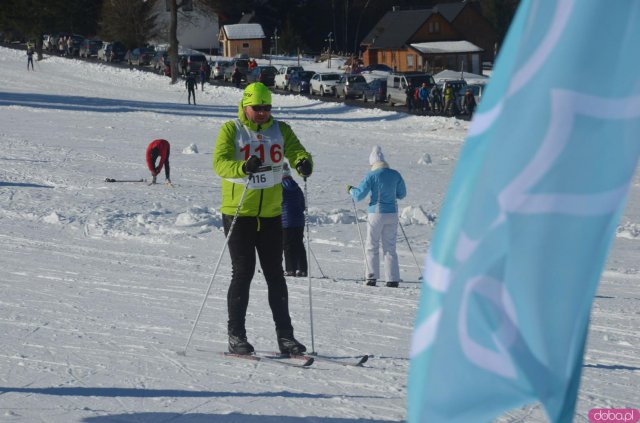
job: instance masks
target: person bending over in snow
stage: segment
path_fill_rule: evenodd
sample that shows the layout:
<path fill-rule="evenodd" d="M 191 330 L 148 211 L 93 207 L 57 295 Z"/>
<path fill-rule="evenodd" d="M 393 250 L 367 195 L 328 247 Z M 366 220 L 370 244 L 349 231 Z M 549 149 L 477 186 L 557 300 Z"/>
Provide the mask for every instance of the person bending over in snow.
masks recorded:
<path fill-rule="evenodd" d="M 271 115 L 271 92 L 264 84 L 257 82 L 246 86 L 238 108 L 238 118 L 224 123 L 218 135 L 213 156 L 213 167 L 216 174 L 222 178 L 221 188 L 222 196 L 221 212 L 232 265 L 232 276 L 227 295 L 228 321 L 228 348 L 231 353 L 250 354 L 255 350 L 246 337 L 245 320 L 249 299 L 250 285 L 255 272 L 256 252 L 267 284 L 269 303 L 275 325 L 278 346 L 282 353 L 298 354 L 306 351 L 306 347 L 295 339 L 288 306 L 288 291 L 282 266 L 283 236 L 281 216 L 282 212 L 282 173 L 285 158 L 294 165 L 299 174 L 306 179 L 311 175 L 313 166 L 312 159 L 288 124 L 274 119 Z M 232 231 L 230 227 L 236 213 L 238 217 Z"/>
<path fill-rule="evenodd" d="M 355 201 L 362 201 L 370 192 L 371 196 L 368 209 L 367 239 L 366 244 L 367 279 L 366 284 L 374 287 L 379 276 L 379 245 L 381 240 L 385 265 L 386 287 L 398 287 L 400 278 L 398 260 L 396 252 L 397 226 L 398 228 L 397 199 L 403 199 L 406 195 L 406 188 L 404 180 L 398 171 L 390 169 L 379 146 L 374 146 L 369 158 L 371 169 L 361 182 L 357 188 L 347 184 L 347 191 Z"/>
<path fill-rule="evenodd" d="M 164 166 L 165 171 L 166 183 L 171 185 L 170 174 L 170 166 L 169 162 L 170 150 L 170 145 L 168 141 L 163 139 L 156 139 L 149 144 L 146 151 L 146 159 L 147 165 L 152 175 L 152 183 L 155 184 L 158 175 Z M 160 159 L 156 167 L 156 162 L 159 157 Z"/>

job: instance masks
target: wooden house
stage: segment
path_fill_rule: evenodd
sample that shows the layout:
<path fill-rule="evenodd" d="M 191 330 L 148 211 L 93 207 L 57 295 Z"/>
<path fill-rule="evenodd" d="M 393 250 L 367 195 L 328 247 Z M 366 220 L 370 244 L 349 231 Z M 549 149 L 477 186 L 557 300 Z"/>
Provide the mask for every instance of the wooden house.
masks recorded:
<path fill-rule="evenodd" d="M 240 23 L 242 24 L 224 25 L 219 32 L 219 39 L 222 50 L 224 56 L 233 57 L 239 54 L 243 54 L 253 58 L 262 58 L 263 44 L 265 35 L 261 25 L 256 23 Z"/>
<path fill-rule="evenodd" d="M 411 10 L 401 10 L 395 8 L 386 14 L 360 43 L 363 50 L 362 59 L 365 66 L 372 64 L 384 64 L 398 71 L 421 71 L 435 73 L 444 69 L 463 70 L 475 73 L 482 73 L 482 62 L 493 62 L 496 39 L 495 31 L 487 19 L 483 17 L 476 2 L 438 4 L 431 9 Z"/>

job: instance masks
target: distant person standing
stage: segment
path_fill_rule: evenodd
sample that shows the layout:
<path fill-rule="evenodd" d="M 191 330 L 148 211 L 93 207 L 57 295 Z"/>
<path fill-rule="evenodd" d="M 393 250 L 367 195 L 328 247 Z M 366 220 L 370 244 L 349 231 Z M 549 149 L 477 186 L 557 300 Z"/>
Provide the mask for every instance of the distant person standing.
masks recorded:
<path fill-rule="evenodd" d="M 240 86 L 242 79 L 242 74 L 238 68 L 239 67 L 235 67 L 231 77 L 233 83 L 235 84 L 236 88 L 240 88 Z"/>
<path fill-rule="evenodd" d="M 444 109 L 445 113 L 452 116 L 456 113 L 455 98 L 455 92 L 452 85 L 446 82 L 444 90 L 444 103 L 445 101 Z"/>
<path fill-rule="evenodd" d="M 206 68 L 205 63 L 202 63 L 199 70 L 199 73 L 201 85 L 201 90 L 204 91 L 204 86 L 206 79 Z"/>
<path fill-rule="evenodd" d="M 437 85 L 434 84 L 431 89 L 429 94 L 429 98 L 431 109 L 434 114 L 441 113 L 443 107 L 441 95 Z"/>
<path fill-rule="evenodd" d="M 285 269 L 284 276 L 306 277 L 308 273 L 306 251 L 303 239 L 304 239 L 305 218 L 304 214 L 305 206 L 305 200 L 304 195 L 300 187 L 292 177 L 290 169 L 288 165 L 284 164 L 283 168 L 282 189 L 282 194 L 283 198 L 282 207 L 283 247 L 284 253 Z"/>
<path fill-rule="evenodd" d="M 64 56 L 65 48 L 65 38 L 64 36 L 60 36 L 58 40 L 58 51 L 61 56 Z"/>
<path fill-rule="evenodd" d="M 157 176 L 161 171 L 164 166 L 165 171 L 166 184 L 171 184 L 170 175 L 170 166 L 169 162 L 170 150 L 170 144 L 167 140 L 161 139 L 156 139 L 149 144 L 146 150 L 146 160 L 149 171 L 150 170 L 152 177 L 152 184 L 156 183 Z"/>
<path fill-rule="evenodd" d="M 67 48 L 67 55 L 71 57 L 72 55 L 73 57 L 73 40 L 71 36 L 68 36 L 66 40 Z"/>
<path fill-rule="evenodd" d="M 429 90 L 426 82 L 423 82 L 421 86 L 418 91 L 419 100 L 420 106 L 422 113 L 426 114 L 429 109 L 429 101 L 428 103 Z"/>
<path fill-rule="evenodd" d="M 31 70 L 34 71 L 34 65 L 33 61 L 34 49 L 33 44 L 29 43 L 27 45 L 27 52 L 26 52 L 28 60 L 27 65 L 27 70 L 29 70 L 29 65 L 31 66 Z"/>
<path fill-rule="evenodd" d="M 413 82 L 409 82 L 409 85 L 407 86 L 405 90 L 406 100 L 406 104 L 408 113 L 412 113 L 414 106 L 415 88 L 413 84 Z"/>
<path fill-rule="evenodd" d="M 463 102 L 466 113 L 470 115 L 471 116 L 474 112 L 477 104 L 476 103 L 474 95 L 473 95 L 469 89 L 467 89 L 465 93 Z"/>
<path fill-rule="evenodd" d="M 347 192 L 356 201 L 361 201 L 371 192 L 368 210 L 368 216 L 366 250 L 367 266 L 366 285 L 374 287 L 379 276 L 380 259 L 379 254 L 379 247 L 381 241 L 385 266 L 386 287 L 398 287 L 400 278 L 396 246 L 398 218 L 397 200 L 406 197 L 406 188 L 404 180 L 398 171 L 389 168 L 380 147 L 375 145 L 368 159 L 372 169 L 364 178 L 357 188 L 347 184 Z"/>
<path fill-rule="evenodd" d="M 193 104 L 196 105 L 195 89 L 197 84 L 194 76 L 193 73 L 188 73 L 187 78 L 185 82 L 185 85 L 188 91 L 188 104 L 191 104 L 191 96 L 193 96 Z"/>

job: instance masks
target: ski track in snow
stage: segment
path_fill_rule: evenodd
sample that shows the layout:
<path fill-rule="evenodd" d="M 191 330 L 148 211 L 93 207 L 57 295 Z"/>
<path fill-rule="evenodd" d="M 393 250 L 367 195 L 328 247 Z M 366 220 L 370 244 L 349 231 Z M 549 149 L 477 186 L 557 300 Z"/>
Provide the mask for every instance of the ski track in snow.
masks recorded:
<path fill-rule="evenodd" d="M 360 354 L 373 355 L 362 369 L 317 362 L 307 370 L 221 357 L 217 352 L 226 350 L 226 290 L 232 272 L 226 251 L 186 356 L 177 354 L 183 350 L 224 243 L 219 210 L 220 182 L 211 170 L 211 155 L 219 125 L 235 116 L 241 91 L 228 87 L 206 86 L 205 92 L 198 91 L 198 108 L 185 105 L 183 84 L 172 86 L 160 76 L 53 57 L 36 63 L 36 72 L 24 74 L 24 52 L 0 48 L 0 243 L 2 247 L 0 275 L 0 422 L 106 422 L 378 423 L 404 421 L 409 344 L 420 290 L 419 272 L 400 230 L 397 238 L 402 282 L 399 289 L 362 286 L 363 258 L 351 201 L 345 194 L 345 184 L 356 185 L 368 169 L 368 153 L 374 144 L 381 145 L 389 163 L 402 172 L 408 184 L 408 197 L 400 203 L 401 221 L 418 262 L 422 264 L 469 123 L 447 118 L 425 118 L 374 109 L 362 109 L 295 96 L 274 95 L 274 115 L 288 122 L 314 156 L 315 172 L 308 182 L 312 253 L 311 262 L 315 351 L 336 359 L 353 360 Z M 590 408 L 637 408 L 640 383 L 640 272 L 639 268 L 640 180 L 637 174 L 594 304 L 575 422 L 586 422 Z M 263 275 L 256 271 L 247 318 L 248 339 L 261 351 L 277 349 Z M 105 183 L 105 177 L 125 179 L 150 178 L 143 159 L 147 142 L 160 137 L 170 140 L 173 189 L 141 183 Z M 308 278 L 288 278 L 290 307 L 297 337 L 311 349 Z M 505 412 L 498 422 L 546 422 L 539 404 Z M 366 202 L 357 204 L 357 223 L 366 230 Z M 194 143 L 200 153 L 187 154 Z"/>

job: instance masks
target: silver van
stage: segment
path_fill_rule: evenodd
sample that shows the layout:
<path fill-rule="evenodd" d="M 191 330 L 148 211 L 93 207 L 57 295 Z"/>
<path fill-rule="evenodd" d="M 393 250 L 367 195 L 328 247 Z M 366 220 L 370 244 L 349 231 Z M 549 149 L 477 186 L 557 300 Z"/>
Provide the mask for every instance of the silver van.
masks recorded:
<path fill-rule="evenodd" d="M 419 88 L 422 84 L 426 82 L 428 87 L 434 86 L 435 82 L 433 76 L 429 74 L 417 72 L 406 72 L 402 73 L 390 73 L 387 79 L 387 100 L 391 106 L 396 104 L 403 105 L 406 103 L 406 90 L 411 83 L 415 88 Z"/>

